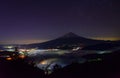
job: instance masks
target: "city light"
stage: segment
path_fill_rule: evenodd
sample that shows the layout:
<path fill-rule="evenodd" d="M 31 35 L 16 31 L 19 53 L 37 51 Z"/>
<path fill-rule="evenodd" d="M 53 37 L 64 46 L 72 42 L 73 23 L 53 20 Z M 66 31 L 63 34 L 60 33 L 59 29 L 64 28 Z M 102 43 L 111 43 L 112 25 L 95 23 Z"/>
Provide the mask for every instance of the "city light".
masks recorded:
<path fill-rule="evenodd" d="M 13 59 L 11 57 L 7 57 L 9 58 L 7 58 L 5 59 L 9 61 Z"/>

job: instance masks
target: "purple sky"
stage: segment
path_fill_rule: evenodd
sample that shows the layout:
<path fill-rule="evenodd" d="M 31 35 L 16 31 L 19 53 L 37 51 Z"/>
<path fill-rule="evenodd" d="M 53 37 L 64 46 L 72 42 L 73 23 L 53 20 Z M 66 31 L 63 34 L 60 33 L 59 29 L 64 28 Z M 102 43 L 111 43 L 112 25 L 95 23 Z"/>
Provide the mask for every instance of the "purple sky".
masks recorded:
<path fill-rule="evenodd" d="M 44 1 L 38 0 L 1 0 L 0 3 L 0 42 L 3 43 L 28 43 L 39 42 L 51 39 L 57 38 L 57 37 L 69 32 L 73 32 L 81 36 L 91 38 L 119 38 L 120 40 L 120 34 L 119 36 L 120 28 L 120 15 L 119 6 L 117 6 L 117 3 L 113 4 L 112 0 L 81 0 L 77 1 L 73 0 L 53 0 Z"/>

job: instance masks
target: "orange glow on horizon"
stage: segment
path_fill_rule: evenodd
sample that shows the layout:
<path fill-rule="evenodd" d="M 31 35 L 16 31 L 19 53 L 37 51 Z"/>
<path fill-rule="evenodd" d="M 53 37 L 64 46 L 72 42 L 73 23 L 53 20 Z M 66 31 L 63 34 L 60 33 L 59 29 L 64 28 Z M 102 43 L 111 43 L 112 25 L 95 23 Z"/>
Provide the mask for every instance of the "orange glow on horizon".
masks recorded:
<path fill-rule="evenodd" d="M 109 40 L 113 41 L 120 40 L 120 38 L 114 37 L 94 37 L 91 39 L 103 40 Z"/>
<path fill-rule="evenodd" d="M 40 40 L 34 39 L 36 40 L 13 40 L 3 41 L 0 43 L 7 44 L 26 44 L 37 43 L 41 43 L 49 40 Z"/>

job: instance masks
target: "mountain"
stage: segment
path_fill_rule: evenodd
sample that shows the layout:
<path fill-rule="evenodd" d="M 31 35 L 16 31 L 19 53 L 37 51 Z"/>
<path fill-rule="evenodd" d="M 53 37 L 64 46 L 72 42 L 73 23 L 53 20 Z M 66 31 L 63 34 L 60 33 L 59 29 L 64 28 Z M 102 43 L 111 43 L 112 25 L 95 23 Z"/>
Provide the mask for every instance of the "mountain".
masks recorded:
<path fill-rule="evenodd" d="M 87 46 L 82 49 L 84 50 L 110 50 L 115 48 L 119 48 L 120 46 L 120 41 L 107 41 L 103 43 L 90 46 Z"/>
<path fill-rule="evenodd" d="M 73 37 L 71 38 L 75 37 L 79 37 L 79 36 L 71 32 L 68 33 L 60 37 L 61 38 L 70 38 Z"/>
<path fill-rule="evenodd" d="M 85 46 L 98 44 L 103 42 L 105 41 L 99 40 L 95 40 L 82 37 L 79 36 L 71 32 L 70 32 L 66 34 L 53 40 L 51 40 L 46 42 L 40 43 L 30 44 L 27 46 L 31 47 L 46 48 L 68 48 L 79 47 L 77 46 L 81 47 Z"/>

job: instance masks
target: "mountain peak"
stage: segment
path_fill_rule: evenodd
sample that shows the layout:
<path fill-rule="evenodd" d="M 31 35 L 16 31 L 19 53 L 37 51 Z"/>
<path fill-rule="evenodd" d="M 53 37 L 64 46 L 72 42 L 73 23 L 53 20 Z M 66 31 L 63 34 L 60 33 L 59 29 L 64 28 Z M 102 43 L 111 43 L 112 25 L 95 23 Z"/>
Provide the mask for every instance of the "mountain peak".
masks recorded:
<path fill-rule="evenodd" d="M 70 32 L 62 36 L 62 38 L 67 38 L 76 37 L 80 37 L 72 32 Z"/>

